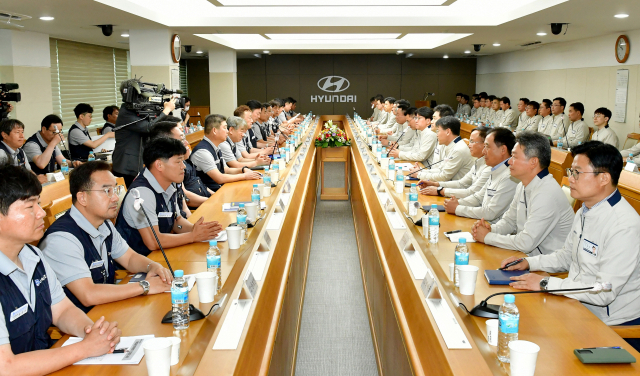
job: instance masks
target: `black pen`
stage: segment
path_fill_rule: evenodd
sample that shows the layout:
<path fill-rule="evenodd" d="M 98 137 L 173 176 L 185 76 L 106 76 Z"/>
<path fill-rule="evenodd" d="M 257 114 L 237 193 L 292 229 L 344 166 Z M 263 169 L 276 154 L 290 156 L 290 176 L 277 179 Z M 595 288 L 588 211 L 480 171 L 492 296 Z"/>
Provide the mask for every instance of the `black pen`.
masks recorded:
<path fill-rule="evenodd" d="M 525 258 L 520 258 L 520 259 L 513 261 L 507 264 L 502 268 L 499 268 L 499 270 L 505 270 L 510 267 L 518 264 L 525 260 L 523 259 Z"/>
<path fill-rule="evenodd" d="M 444 232 L 445 235 L 448 235 L 462 232 L 462 230 L 455 230 L 448 232 Z"/>
<path fill-rule="evenodd" d="M 590 348 L 583 348 L 579 350 L 584 350 L 601 349 L 621 349 L 621 347 L 594 347 Z"/>
<path fill-rule="evenodd" d="M 122 354 L 128 351 L 128 348 L 121 348 L 123 349 L 118 349 L 114 350 L 112 354 Z"/>

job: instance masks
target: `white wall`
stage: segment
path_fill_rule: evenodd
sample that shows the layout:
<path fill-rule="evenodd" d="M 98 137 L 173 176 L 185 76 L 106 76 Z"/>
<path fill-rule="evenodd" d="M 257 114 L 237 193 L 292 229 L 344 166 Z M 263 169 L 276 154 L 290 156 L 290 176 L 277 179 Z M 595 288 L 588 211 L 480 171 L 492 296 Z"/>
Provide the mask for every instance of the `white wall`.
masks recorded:
<path fill-rule="evenodd" d="M 584 120 L 592 126 L 593 111 L 599 107 L 608 107 L 613 113 L 615 102 L 616 73 L 618 69 L 629 69 L 629 77 L 626 123 L 609 122 L 619 137 L 622 146 L 627 134 L 632 132 L 640 133 L 639 119 L 640 105 L 640 51 L 634 51 L 634 43 L 640 43 L 640 29 L 615 34 L 563 43 L 553 43 L 529 50 L 496 55 L 479 58 L 477 65 L 476 92 L 485 91 L 490 94 L 509 97 L 513 103 L 523 96 L 539 102 L 544 98 L 564 97 L 569 104 L 573 102 L 582 102 L 585 107 Z M 622 33 L 630 38 L 630 55 L 628 61 L 623 64 L 618 63 L 614 54 L 615 41 Z"/>

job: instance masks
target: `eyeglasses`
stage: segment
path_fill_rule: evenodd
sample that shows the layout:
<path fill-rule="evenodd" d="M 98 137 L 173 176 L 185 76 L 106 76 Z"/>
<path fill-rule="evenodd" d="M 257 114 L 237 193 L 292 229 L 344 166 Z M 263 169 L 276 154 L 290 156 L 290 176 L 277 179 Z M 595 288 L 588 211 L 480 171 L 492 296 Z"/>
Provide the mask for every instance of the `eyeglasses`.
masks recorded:
<path fill-rule="evenodd" d="M 566 171 L 568 176 L 572 176 L 574 179 L 574 180 L 578 181 L 580 174 L 589 173 L 598 174 L 601 172 L 593 172 L 595 171 L 587 172 L 583 172 L 575 170 L 576 169 L 567 168 Z"/>
<path fill-rule="evenodd" d="M 99 192 L 104 192 L 110 200 L 112 198 L 114 193 L 118 196 L 119 196 L 123 193 L 124 187 L 125 186 L 119 185 L 118 185 L 114 187 L 109 187 L 96 190 L 84 190 L 84 192 L 90 192 L 94 191 Z"/>
<path fill-rule="evenodd" d="M 592 117 L 595 119 L 598 118 L 602 118 L 605 116 L 602 114 L 596 114 Z"/>
<path fill-rule="evenodd" d="M 483 142 L 478 141 L 474 141 L 470 140 L 469 143 L 470 144 L 483 144 Z"/>

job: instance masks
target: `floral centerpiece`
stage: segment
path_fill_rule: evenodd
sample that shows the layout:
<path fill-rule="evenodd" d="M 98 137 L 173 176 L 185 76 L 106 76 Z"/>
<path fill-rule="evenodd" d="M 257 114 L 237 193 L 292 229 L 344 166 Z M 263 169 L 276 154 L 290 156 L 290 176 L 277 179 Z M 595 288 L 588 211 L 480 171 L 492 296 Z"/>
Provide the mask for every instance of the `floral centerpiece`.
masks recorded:
<path fill-rule="evenodd" d="M 332 121 L 325 123 L 323 129 L 318 136 L 315 141 L 315 146 L 325 148 L 330 147 L 334 147 L 351 146 L 351 140 L 347 137 L 346 133 L 335 125 L 333 125 Z"/>

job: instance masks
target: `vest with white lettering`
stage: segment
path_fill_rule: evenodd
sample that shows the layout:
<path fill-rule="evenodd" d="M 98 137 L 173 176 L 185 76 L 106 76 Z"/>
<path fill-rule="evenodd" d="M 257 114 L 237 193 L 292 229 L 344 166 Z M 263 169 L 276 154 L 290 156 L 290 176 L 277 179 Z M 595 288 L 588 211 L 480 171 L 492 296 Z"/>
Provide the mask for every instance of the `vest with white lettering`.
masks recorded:
<path fill-rule="evenodd" d="M 18 152 L 17 156 L 18 162 L 17 166 L 25 168 L 27 158 L 26 154 L 22 148 L 18 148 L 17 150 Z M 4 151 L 6 154 L 10 164 L 15 166 L 15 163 L 13 157 L 13 153 L 6 147 L 4 143 L 0 142 L 0 149 Z"/>
<path fill-rule="evenodd" d="M 220 173 L 224 173 L 224 162 L 222 156 L 221 150 L 216 151 L 210 143 L 206 141 L 203 141 L 198 143 L 198 144 L 193 150 L 192 156 L 199 150 L 203 149 L 210 153 L 213 157 Z M 219 189 L 222 185 L 215 182 L 208 174 L 203 171 L 197 171 L 197 175 L 207 187 L 215 192 Z"/>

